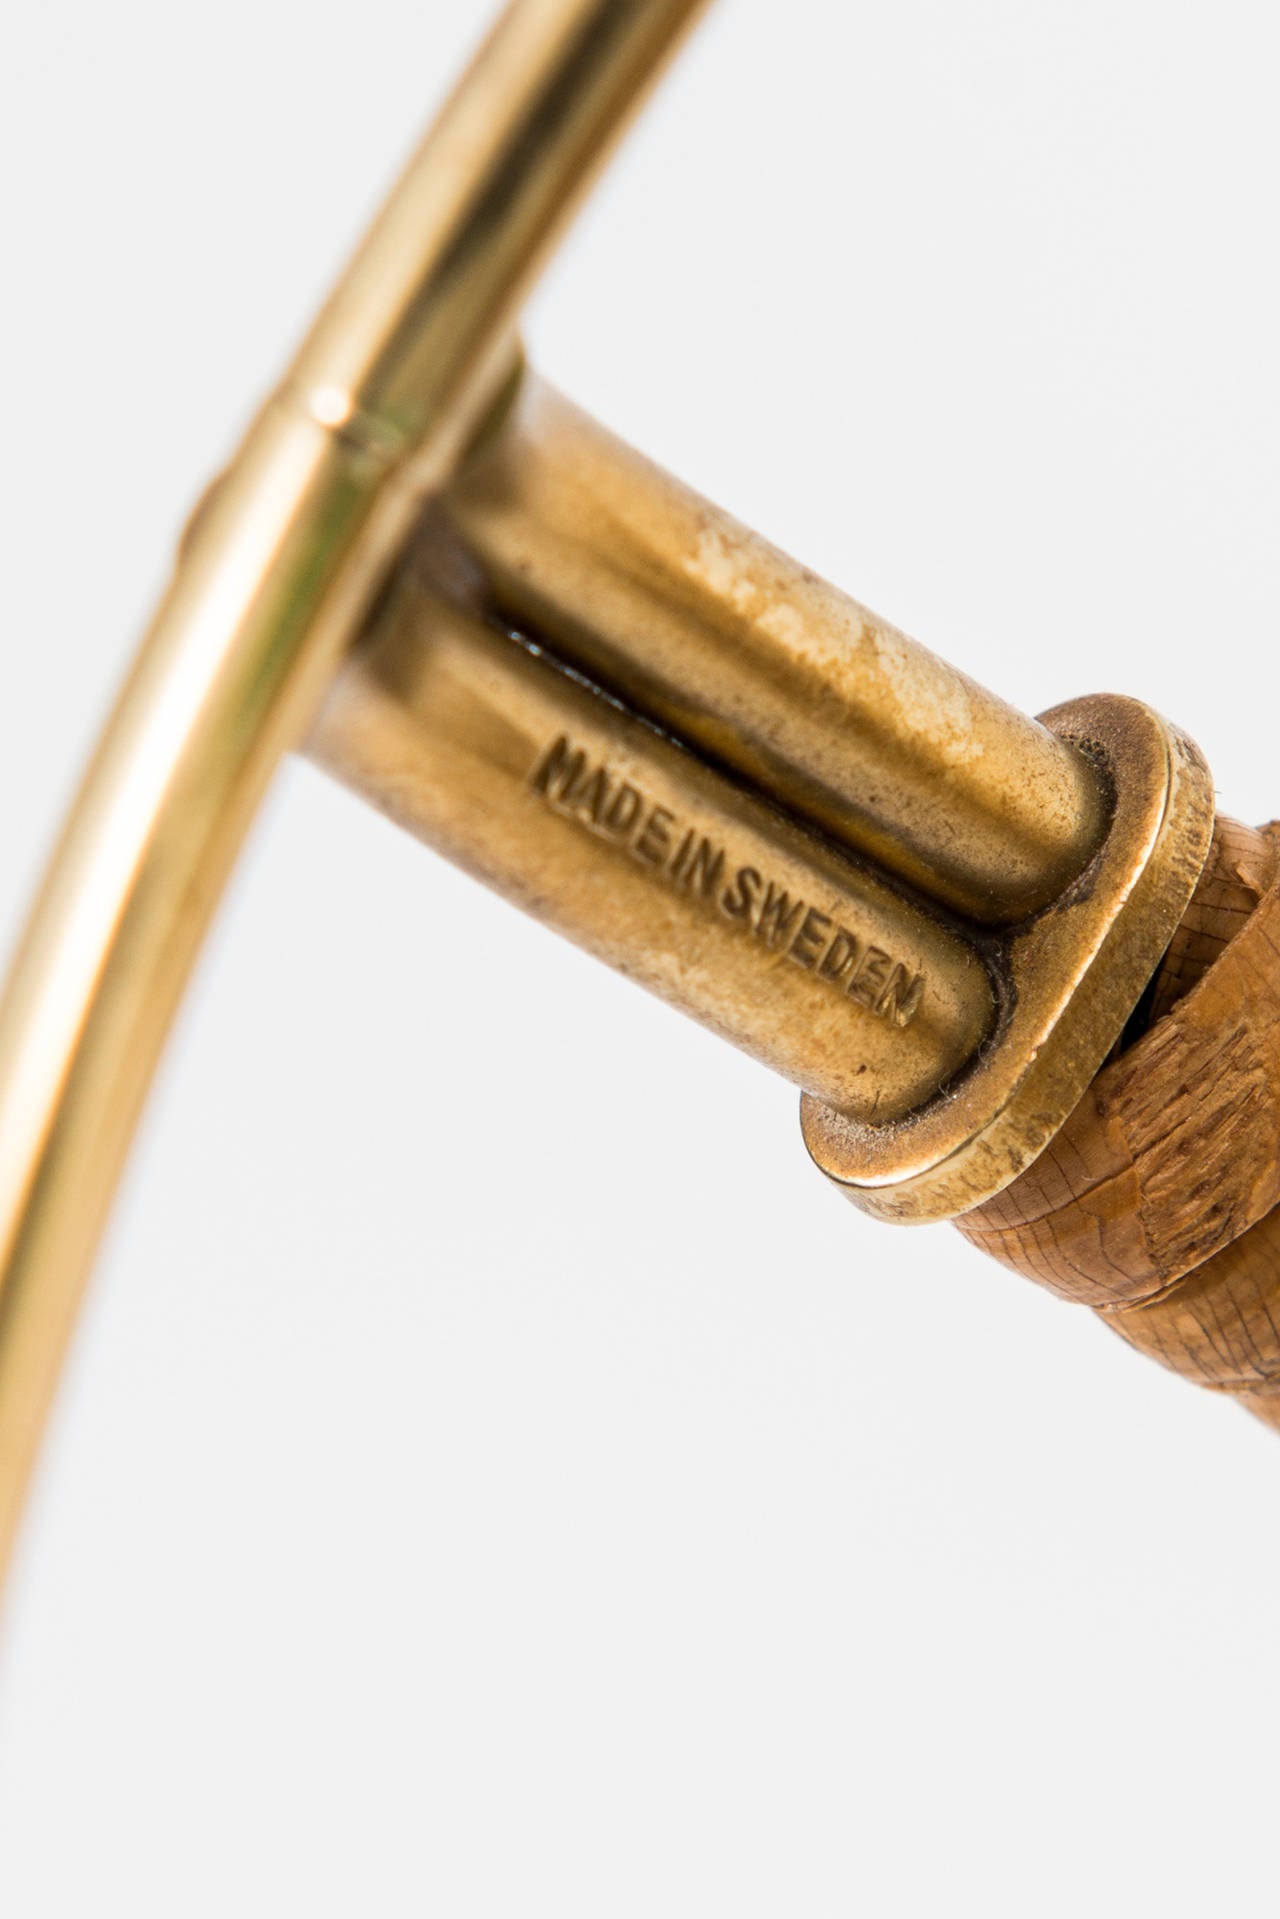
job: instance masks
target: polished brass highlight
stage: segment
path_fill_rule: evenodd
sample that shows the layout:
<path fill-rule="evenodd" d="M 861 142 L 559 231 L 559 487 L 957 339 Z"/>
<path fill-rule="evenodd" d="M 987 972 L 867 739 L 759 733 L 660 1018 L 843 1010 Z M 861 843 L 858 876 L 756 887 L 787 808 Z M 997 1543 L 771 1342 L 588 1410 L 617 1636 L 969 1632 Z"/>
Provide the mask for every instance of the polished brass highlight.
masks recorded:
<path fill-rule="evenodd" d="M 700 0 L 514 0 L 477 54 L 227 473 L 206 499 L 79 794 L 17 956 L 0 1012 L 0 1562 L 2 1566 L 85 1276 L 171 1015 L 243 834 L 279 758 L 305 736 L 336 665 L 424 497 L 442 482 L 511 367 L 517 311 L 575 203 Z"/>
<path fill-rule="evenodd" d="M 996 1000 L 987 964 L 970 941 L 768 803 L 517 639 L 445 604 L 413 564 L 405 566 L 330 695 L 308 747 L 312 756 L 410 830 L 505 896 L 836 1108 L 869 1125 L 897 1119 L 921 1105 L 974 1056 L 996 1022 Z"/>
<path fill-rule="evenodd" d="M 709 757 L 743 775 L 794 813 L 933 898 L 981 924 L 1016 924 L 1058 897 L 1094 855 L 1105 828 L 1105 796 L 1093 766 L 1071 746 L 911 640 L 628 447 L 532 374 L 503 421 L 455 479 L 443 506 L 481 566 L 496 610 Z"/>

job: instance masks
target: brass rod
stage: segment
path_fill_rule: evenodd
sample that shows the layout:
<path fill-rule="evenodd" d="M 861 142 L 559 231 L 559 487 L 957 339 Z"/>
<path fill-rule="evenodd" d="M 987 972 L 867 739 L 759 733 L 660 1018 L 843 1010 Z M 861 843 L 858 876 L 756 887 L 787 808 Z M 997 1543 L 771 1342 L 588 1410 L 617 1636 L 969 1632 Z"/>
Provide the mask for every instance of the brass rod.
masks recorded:
<path fill-rule="evenodd" d="M 866 869 L 518 639 L 443 601 L 411 560 L 402 564 L 357 653 L 343 666 L 308 746 L 311 756 L 422 839 L 511 900 L 842 1112 L 868 1123 L 893 1122 L 923 1103 L 973 1057 L 995 1022 L 993 983 L 971 942 Z M 498 1084 L 497 1092 L 518 1111 L 514 1090 Z"/>
<path fill-rule="evenodd" d="M 1050 903 L 1090 860 L 1106 827 L 1104 799 L 1092 767 L 1076 750 L 848 598 L 635 452 L 530 373 L 512 405 L 452 484 L 445 503 L 449 519 L 482 568 L 495 609 L 677 735 L 760 786 L 788 808 L 933 898 L 984 924 L 1012 924 Z"/>

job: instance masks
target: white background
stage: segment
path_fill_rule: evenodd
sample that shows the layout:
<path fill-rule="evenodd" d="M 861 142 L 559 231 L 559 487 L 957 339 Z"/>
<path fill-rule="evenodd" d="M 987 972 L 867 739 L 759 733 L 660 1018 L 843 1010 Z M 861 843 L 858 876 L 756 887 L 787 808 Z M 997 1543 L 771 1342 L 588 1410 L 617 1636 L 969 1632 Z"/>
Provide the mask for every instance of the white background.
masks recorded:
<path fill-rule="evenodd" d="M 246 1915 L 1167 1915 L 1265 1909 L 1274 1898 L 1280 1441 L 935 1229 L 897 1233 L 859 1218 L 805 1161 L 791 1090 L 510 912 L 299 764 L 280 777 L 223 912 L 159 1082 L 84 1317 L 40 1475 L 0 1641 L 0 1908 L 8 1919 Z M 1267 6 L 723 0 L 626 147 L 528 317 L 538 364 L 605 421 L 884 613 L 1030 710 L 1086 690 L 1138 692 L 1198 734 L 1231 812 L 1261 820 L 1280 803 L 1274 708 L 1280 507 L 1277 22 Z M 0 932 L 10 940 L 79 766 L 166 569 L 173 538 L 490 13 L 470 0 L 222 0 L 218 8 L 67 0 L 10 19 L 1 138 L 7 198 L 0 811 Z"/>

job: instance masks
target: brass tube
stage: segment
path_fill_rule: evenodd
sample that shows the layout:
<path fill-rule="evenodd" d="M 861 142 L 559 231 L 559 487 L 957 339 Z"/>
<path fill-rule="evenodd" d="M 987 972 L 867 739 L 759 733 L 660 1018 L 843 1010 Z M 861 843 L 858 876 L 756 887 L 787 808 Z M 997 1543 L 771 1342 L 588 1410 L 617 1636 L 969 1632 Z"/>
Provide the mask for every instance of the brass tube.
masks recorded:
<path fill-rule="evenodd" d="M 512 406 L 450 486 L 445 513 L 483 570 L 495 609 L 672 732 L 767 791 L 780 803 L 946 906 L 985 924 L 1014 924 L 1054 900 L 1094 854 L 1105 828 L 1105 801 L 1092 768 L 1080 753 L 821 580 L 630 449 L 530 373 Z"/>
<path fill-rule="evenodd" d="M 411 558 L 331 692 L 308 748 L 311 756 L 422 839 L 508 898 L 841 1111 L 866 1121 L 896 1120 L 929 1098 L 975 1053 L 994 1024 L 993 988 L 987 970 L 969 941 L 854 862 L 519 639 L 442 600 Z"/>

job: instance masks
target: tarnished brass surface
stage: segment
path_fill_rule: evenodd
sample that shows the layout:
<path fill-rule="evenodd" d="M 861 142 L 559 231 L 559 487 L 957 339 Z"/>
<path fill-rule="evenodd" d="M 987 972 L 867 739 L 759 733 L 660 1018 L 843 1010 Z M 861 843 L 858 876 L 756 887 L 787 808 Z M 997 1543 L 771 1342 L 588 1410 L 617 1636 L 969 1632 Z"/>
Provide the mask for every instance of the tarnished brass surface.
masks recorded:
<path fill-rule="evenodd" d="M 1106 806 L 1093 768 L 1067 744 L 825 582 L 635 452 L 531 374 L 513 406 L 451 485 L 444 508 L 485 571 L 495 605 L 514 625 L 541 634 L 561 655 L 719 763 L 735 769 L 797 814 L 938 901 L 983 924 L 1013 924 L 1055 899 L 1091 858 L 1102 836 Z"/>
<path fill-rule="evenodd" d="M 359 650 L 340 673 L 309 745 L 311 755 L 421 838 L 530 912 L 843 1112 L 870 1124 L 899 1118 L 926 1100 L 975 1054 L 995 1022 L 995 1001 L 988 967 L 970 942 L 807 829 L 518 640 L 444 604 L 412 563 L 401 570 Z"/>
<path fill-rule="evenodd" d="M 947 1218 L 998 1192 L 1042 1150 L 1110 1051 L 1186 905 L 1209 845 L 1213 786 L 1194 746 L 1141 703 L 1109 697 L 1076 701 L 1034 728 L 1088 767 L 1106 824 L 1094 859 L 1039 915 L 1003 932 L 962 921 L 886 883 L 741 771 L 731 777 L 689 743 L 724 723 L 688 702 L 677 739 L 669 706 L 638 714 L 557 660 L 542 628 L 524 645 L 493 623 L 492 584 L 440 532 L 456 520 L 451 492 L 426 527 L 326 706 L 311 753 L 404 825 L 559 930 L 802 1085 L 804 1137 L 815 1160 L 862 1208 L 899 1221 Z M 562 606 L 575 631 L 574 661 L 593 656 L 596 617 L 612 621 L 615 600 L 594 594 L 587 535 L 601 524 L 584 516 Z M 747 598 L 760 553 L 745 531 L 725 553 L 717 589 L 731 610 Z M 650 467 L 646 487 L 656 508 L 669 489 L 680 512 L 685 491 Z M 916 739 L 927 762 L 932 733 L 922 716 L 919 735 L 892 734 L 904 764 Z M 936 664 L 919 648 L 915 670 L 922 685 Z M 657 622 L 677 615 L 655 601 Z"/>

